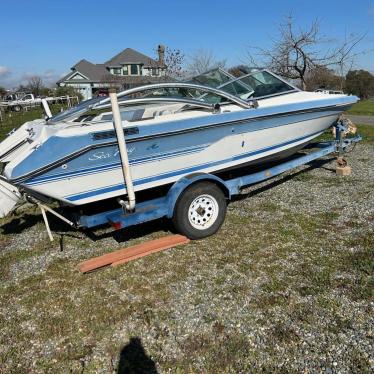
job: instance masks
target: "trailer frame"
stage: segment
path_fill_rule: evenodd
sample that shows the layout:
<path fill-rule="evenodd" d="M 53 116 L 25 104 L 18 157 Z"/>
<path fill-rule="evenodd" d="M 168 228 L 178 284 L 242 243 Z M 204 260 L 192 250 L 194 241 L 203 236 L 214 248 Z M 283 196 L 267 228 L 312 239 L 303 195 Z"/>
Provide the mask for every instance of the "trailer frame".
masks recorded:
<path fill-rule="evenodd" d="M 91 215 L 82 215 L 77 218 L 77 227 L 91 228 L 110 223 L 116 230 L 139 224 L 165 217 L 169 219 L 173 217 L 174 211 L 178 200 L 187 188 L 196 183 L 202 181 L 212 182 L 220 187 L 225 195 L 226 199 L 230 201 L 232 197 L 239 194 L 243 188 L 266 180 L 305 164 L 330 154 L 337 153 L 337 157 L 341 157 L 348 147 L 362 140 L 360 134 L 350 138 L 344 137 L 348 130 L 348 123 L 344 119 L 338 121 L 335 125 L 335 139 L 331 141 L 327 141 L 315 143 L 312 146 L 318 149 L 307 154 L 303 154 L 290 160 L 275 165 L 260 171 L 242 176 L 225 180 L 213 174 L 205 173 L 195 173 L 184 176 L 174 183 L 165 195 L 161 197 L 137 203 L 135 211 L 126 211 L 123 207 Z"/>

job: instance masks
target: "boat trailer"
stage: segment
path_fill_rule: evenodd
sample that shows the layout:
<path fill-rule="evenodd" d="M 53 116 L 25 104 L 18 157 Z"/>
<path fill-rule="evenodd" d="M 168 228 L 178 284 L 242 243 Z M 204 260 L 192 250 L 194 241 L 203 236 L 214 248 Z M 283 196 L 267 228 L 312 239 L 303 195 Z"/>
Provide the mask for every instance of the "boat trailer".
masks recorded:
<path fill-rule="evenodd" d="M 349 133 L 356 134 L 356 127 L 342 115 L 333 127 L 334 140 L 312 144 L 315 149 L 308 153 L 298 153 L 287 160 L 259 171 L 250 173 L 233 178 L 228 174 L 224 177 L 208 173 L 198 172 L 183 176 L 178 180 L 160 197 L 138 202 L 135 196 L 130 165 L 116 91 L 112 88 L 109 92 L 110 105 L 113 113 L 113 124 L 117 139 L 123 177 L 123 183 L 126 188 L 126 198 L 117 198 L 118 208 L 90 215 L 86 215 L 82 213 L 74 214 L 71 220 L 46 205 L 37 198 L 27 195 L 26 200 L 37 205 L 41 210 L 49 238 L 53 242 L 53 238 L 48 221 L 47 212 L 54 215 L 72 227 L 88 229 L 103 225 L 110 224 L 117 230 L 165 217 L 171 219 L 177 231 L 190 239 L 200 239 L 214 234 L 224 221 L 228 202 L 245 187 L 261 182 L 330 154 L 336 154 L 337 160 L 337 166 L 336 171 L 338 175 L 348 175 L 351 171 L 343 157 L 344 153 L 362 139 L 359 135 L 347 137 Z M 233 99 L 248 107 L 252 105 L 237 98 Z M 163 87 L 170 87 L 171 83 L 163 83 Z M 196 87 L 190 84 L 182 84 L 187 87 Z M 209 91 L 216 90 L 210 87 Z"/>
<path fill-rule="evenodd" d="M 362 139 L 360 135 L 356 135 L 347 139 L 345 136 L 349 129 L 349 120 L 340 119 L 334 127 L 335 139 L 331 141 L 326 141 L 312 144 L 316 150 L 299 156 L 290 160 L 260 171 L 231 179 L 223 179 L 213 174 L 201 173 L 196 173 L 184 176 L 172 185 L 165 196 L 138 203 L 133 211 L 127 211 L 124 207 L 92 215 L 83 215 L 79 216 L 76 223 L 77 227 L 88 228 L 92 228 L 100 225 L 111 224 L 116 230 L 165 217 L 171 219 L 175 215 L 175 211 L 178 201 L 188 188 L 200 182 L 209 182 L 219 187 L 224 194 L 226 199 L 229 200 L 234 196 L 239 194 L 244 187 L 264 181 L 285 172 L 330 154 L 337 154 L 337 174 L 344 175 L 348 175 L 350 169 L 343 158 L 344 153 Z"/>

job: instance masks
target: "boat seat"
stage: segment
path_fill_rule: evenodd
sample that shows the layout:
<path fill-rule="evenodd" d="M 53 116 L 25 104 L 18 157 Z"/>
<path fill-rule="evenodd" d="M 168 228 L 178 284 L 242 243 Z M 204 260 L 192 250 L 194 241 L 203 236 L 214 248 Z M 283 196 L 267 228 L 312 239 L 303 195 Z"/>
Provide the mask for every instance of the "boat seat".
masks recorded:
<path fill-rule="evenodd" d="M 156 111 L 154 113 L 154 117 L 156 117 L 164 115 L 172 114 L 172 111 L 171 111 L 167 109 L 166 110 L 162 110 Z"/>

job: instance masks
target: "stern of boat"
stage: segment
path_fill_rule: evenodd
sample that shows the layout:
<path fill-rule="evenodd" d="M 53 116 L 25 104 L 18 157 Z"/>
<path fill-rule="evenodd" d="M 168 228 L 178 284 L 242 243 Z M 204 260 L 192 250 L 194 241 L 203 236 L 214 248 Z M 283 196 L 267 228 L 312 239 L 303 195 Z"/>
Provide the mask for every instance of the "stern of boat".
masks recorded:
<path fill-rule="evenodd" d="M 26 122 L 16 130 L 11 131 L 5 139 L 0 144 L 0 218 L 3 218 L 11 212 L 17 204 L 21 198 L 21 194 L 17 186 L 11 183 L 6 176 L 7 175 L 6 170 L 7 166 L 15 160 L 32 146 L 32 144 L 37 134 L 41 132 L 45 124 L 45 120 L 33 120 L 35 121 Z"/>

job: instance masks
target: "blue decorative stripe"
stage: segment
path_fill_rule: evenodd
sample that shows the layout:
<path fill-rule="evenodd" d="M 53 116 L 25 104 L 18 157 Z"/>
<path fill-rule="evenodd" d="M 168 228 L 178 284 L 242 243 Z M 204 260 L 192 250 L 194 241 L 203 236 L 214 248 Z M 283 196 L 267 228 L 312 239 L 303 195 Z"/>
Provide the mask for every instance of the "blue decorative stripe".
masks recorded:
<path fill-rule="evenodd" d="M 108 170 L 115 169 L 121 167 L 121 162 L 120 161 L 116 162 L 93 167 L 91 167 L 74 171 L 45 176 L 37 177 L 26 183 L 29 185 L 35 185 L 42 184 L 47 181 L 54 181 L 67 178 L 74 177 L 78 177 L 90 174 L 94 174 L 103 170 L 107 171 Z M 146 162 L 162 160 L 166 158 L 185 155 L 198 152 L 204 149 L 209 145 L 206 144 L 204 145 L 190 148 L 162 154 L 145 157 L 141 157 L 130 161 L 130 165 L 135 165 L 141 163 L 146 163 Z"/>
<path fill-rule="evenodd" d="M 293 120 L 319 118 L 322 114 L 331 115 L 337 115 L 347 107 L 357 101 L 357 97 L 329 97 L 325 98 L 294 103 L 286 103 L 252 109 L 218 113 L 213 115 L 199 116 L 188 118 L 175 118 L 171 120 L 165 119 L 162 124 L 158 122 L 139 127 L 140 132 L 139 136 L 131 136 L 128 142 L 146 141 L 161 137 L 177 136 L 194 131 L 211 130 L 234 126 L 245 126 L 244 132 L 261 130 L 272 127 L 286 124 Z M 38 149 L 33 152 L 24 160 L 16 165 L 12 170 L 11 180 L 16 184 L 31 182 L 32 178 L 39 176 L 46 172 L 50 172 L 51 168 L 76 158 L 84 152 L 97 148 L 115 144 L 115 141 L 92 142 L 93 127 L 92 132 L 76 134 L 67 138 L 58 131 L 50 136 Z"/>
<path fill-rule="evenodd" d="M 176 170 L 169 172 L 135 180 L 133 182 L 134 186 L 149 183 L 158 180 L 170 178 L 176 176 L 183 174 L 187 174 L 195 172 L 208 167 L 211 167 L 229 162 L 230 161 L 234 161 L 249 157 L 255 155 L 268 152 L 268 151 L 286 146 L 291 144 L 296 143 L 311 137 L 319 135 L 323 133 L 323 131 L 319 131 L 314 133 L 272 146 L 268 147 L 258 150 L 250 152 L 240 154 L 231 158 L 226 159 L 218 161 L 205 163 L 197 165 L 193 167 Z M 65 198 L 70 201 L 75 201 L 87 198 L 93 196 L 107 193 L 119 190 L 125 188 L 125 185 L 122 183 L 99 189 L 90 190 L 85 192 L 73 195 L 67 196 Z"/>

